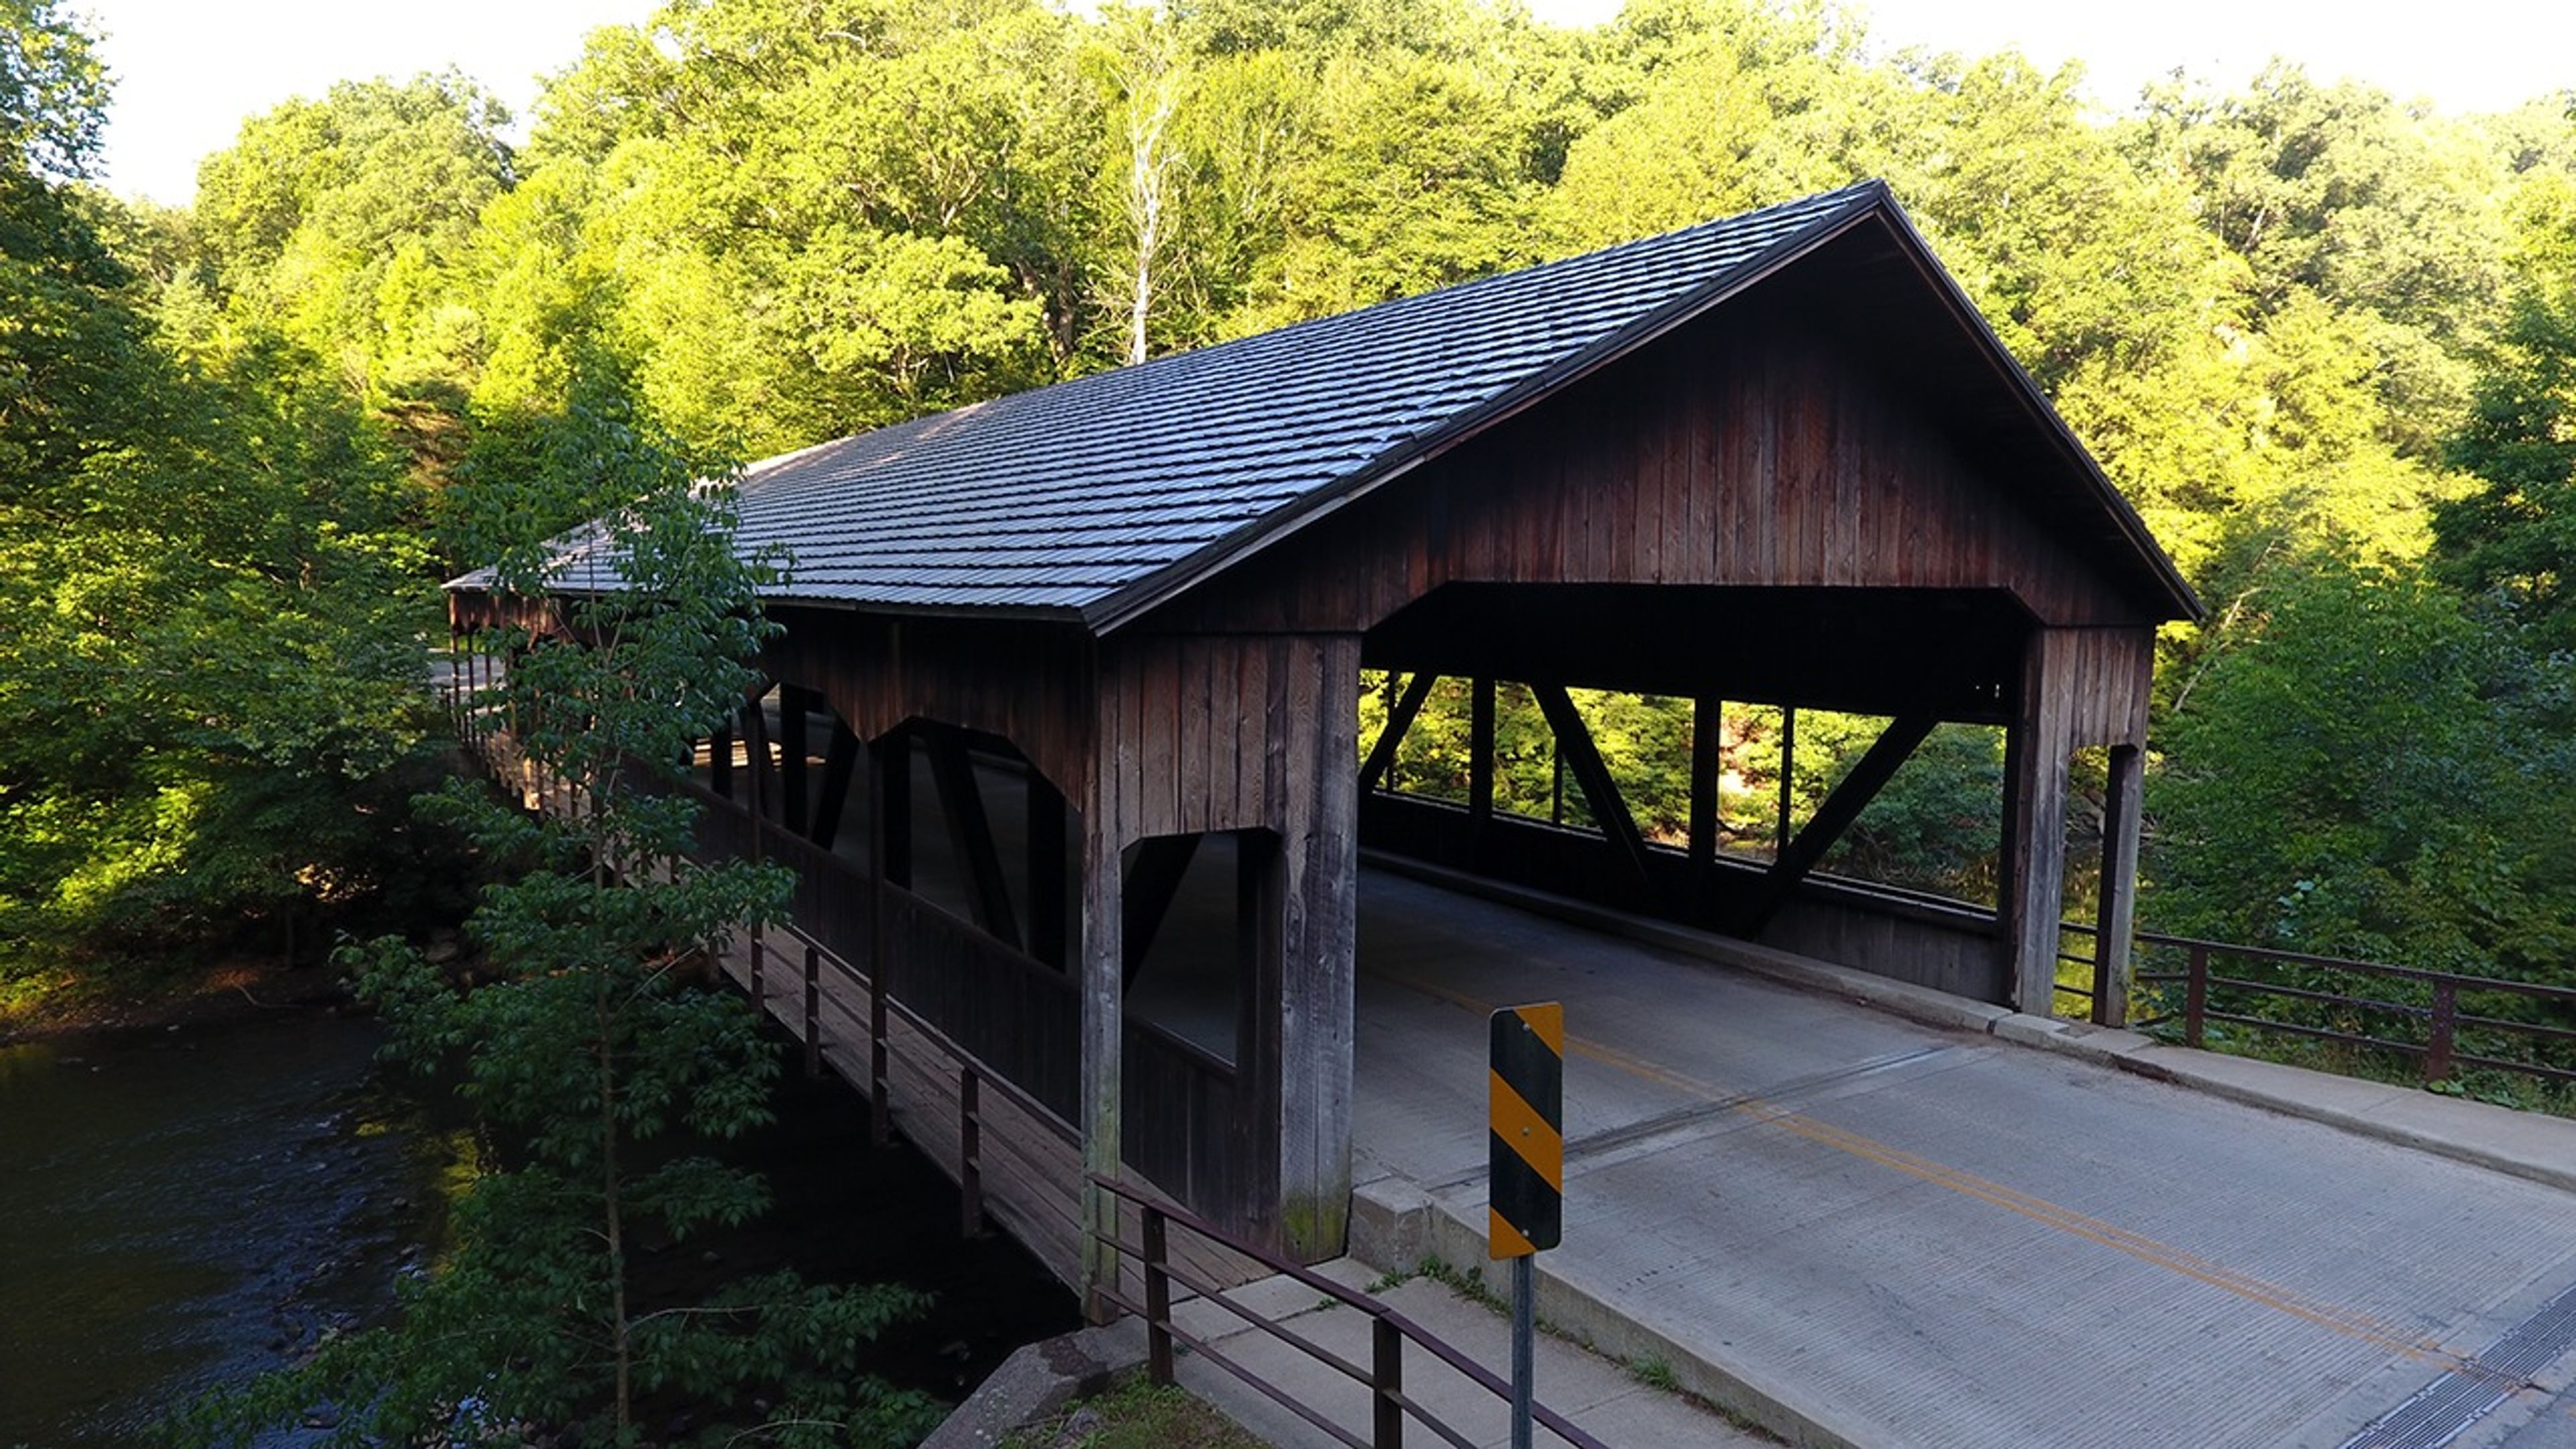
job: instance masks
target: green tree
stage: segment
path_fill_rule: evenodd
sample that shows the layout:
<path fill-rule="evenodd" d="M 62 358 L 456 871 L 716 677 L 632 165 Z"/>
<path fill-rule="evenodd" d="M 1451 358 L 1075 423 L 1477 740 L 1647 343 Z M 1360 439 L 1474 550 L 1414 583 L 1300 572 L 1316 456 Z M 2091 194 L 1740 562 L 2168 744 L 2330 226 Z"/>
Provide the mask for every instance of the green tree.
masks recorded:
<path fill-rule="evenodd" d="M 468 921 L 496 979 L 462 991 L 399 938 L 350 949 L 363 995 L 384 1009 L 400 1055 L 423 1065 L 454 1064 L 464 1098 L 501 1142 L 505 1167 L 478 1180 L 456 1211 L 457 1246 L 431 1273 L 404 1284 L 398 1323 L 331 1342 L 307 1365 L 198 1406 L 184 1432 L 233 1443 L 321 1398 L 344 1408 L 338 1442 L 413 1442 L 438 1433 L 467 1438 L 513 1423 L 584 1426 L 586 1442 L 645 1443 L 636 1405 L 648 1394 L 682 1392 L 731 1420 L 709 1443 L 910 1444 L 927 1426 L 927 1402 L 856 1371 L 859 1346 L 915 1306 L 901 1290 L 812 1287 L 785 1273 L 734 1284 L 704 1303 L 649 1311 L 633 1300 L 631 1258 L 644 1231 L 677 1241 L 710 1224 L 736 1224 L 767 1205 L 762 1182 L 672 1138 L 721 1141 L 764 1121 L 777 1062 L 741 999 L 694 982 L 694 967 L 741 930 L 780 918 L 784 872 L 740 861 L 688 866 L 696 808 L 685 793 L 653 787 L 682 775 L 693 742 L 726 720 L 753 680 L 747 661 L 764 630 L 753 591 L 765 573 L 732 549 L 730 490 L 708 485 L 609 388 L 557 435 L 553 470 L 523 482 L 548 497 L 530 506 L 486 484 L 494 590 L 529 600 L 570 584 L 600 591 L 559 601 L 562 632 L 505 631 L 486 642 L 515 660 L 491 707 L 506 707 L 519 748 L 570 789 L 568 807 L 532 816 L 474 789 L 455 788 L 440 803 L 508 871 Z M 521 528 L 577 497 L 621 500 L 565 554 Z"/>
<path fill-rule="evenodd" d="M 0 165 L 0 463 L 0 606 L 12 623 L 0 652 L 0 969 L 9 975 L 174 942 L 216 941 L 314 904 L 355 900 L 408 874 L 403 769 L 421 762 L 420 552 L 401 524 L 407 499 L 376 431 L 299 349 L 269 333 L 209 336 L 184 305 L 155 318 L 149 282 L 114 249 L 152 233 L 97 194 L 29 170 L 21 154 L 77 169 L 103 95 L 79 34 L 45 7 L 21 13 L 14 53 L 52 61 L 11 69 L 8 113 L 39 136 Z"/>
<path fill-rule="evenodd" d="M 2475 489 L 2446 507 L 2437 518 L 2444 568 L 2457 583 L 2497 599 L 2507 620 L 2529 628 L 2543 649 L 2576 650 L 2576 182 L 2560 177 L 2535 187 L 2526 204 L 2517 259 L 2521 276 L 2514 316 L 2478 389 L 2476 408 L 2451 447 L 2451 459 L 2479 479 Z"/>

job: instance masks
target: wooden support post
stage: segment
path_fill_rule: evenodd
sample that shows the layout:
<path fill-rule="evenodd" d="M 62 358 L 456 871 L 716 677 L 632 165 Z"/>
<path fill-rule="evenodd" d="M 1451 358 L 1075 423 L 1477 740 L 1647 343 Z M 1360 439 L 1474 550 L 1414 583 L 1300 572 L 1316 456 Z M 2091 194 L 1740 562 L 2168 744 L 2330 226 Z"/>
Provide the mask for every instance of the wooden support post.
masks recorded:
<path fill-rule="evenodd" d="M 970 1239 L 981 1235 L 984 1220 L 980 1168 L 981 1138 L 980 1103 L 980 1077 L 972 1067 L 960 1068 L 959 1096 L 961 1236 Z"/>
<path fill-rule="evenodd" d="M 1833 844 L 1844 833 L 1937 724 L 1937 717 L 1928 711 L 1902 715 L 1891 721 L 1872 746 L 1827 796 L 1803 830 L 1782 851 L 1736 918 L 1736 932 L 1749 937 L 1761 931 Z"/>
<path fill-rule="evenodd" d="M 1403 738 L 1439 677 L 1428 670 L 1416 672 L 1393 707 L 1359 774 L 1358 789 L 1363 792 L 1376 789 L 1392 768 Z"/>
<path fill-rule="evenodd" d="M 2096 922 L 2093 1021 L 2104 1026 L 2125 1027 L 2132 985 L 2132 951 L 2140 823 L 2143 749 L 2135 744 L 2113 746 L 2109 751 L 2102 838 L 2099 900 Z"/>
<path fill-rule="evenodd" d="M 1775 862 L 1786 854 L 1793 836 L 1793 822 L 1796 722 L 1796 706 L 1785 704 L 1781 706 L 1780 756 L 1775 827 Z"/>
<path fill-rule="evenodd" d="M 880 738 L 874 746 L 877 786 L 871 805 L 877 821 L 876 838 L 881 874 L 888 884 L 909 889 L 912 883 L 912 780 L 908 726 L 899 726 Z"/>
<path fill-rule="evenodd" d="M 1083 814 L 1080 1004 L 1080 1063 L 1082 1087 L 1079 1108 L 1084 1170 L 1089 1178 L 1115 1179 L 1121 1168 L 1123 1013 L 1123 918 L 1121 845 L 1107 823 L 1101 801 L 1095 796 Z M 1086 1316 L 1095 1323 L 1108 1322 L 1118 1311 L 1102 1290 L 1116 1287 L 1119 1271 L 1117 1197 L 1088 1180 L 1082 1188 L 1081 1267 Z M 1113 774 L 1104 767 L 1100 795 L 1119 787 Z M 1114 742 L 1101 750 L 1104 765 L 1116 758 Z"/>
<path fill-rule="evenodd" d="M 731 726 L 717 728 L 710 739 L 710 770 L 709 787 L 721 799 L 731 800 L 733 793 L 733 769 L 734 735 Z"/>
<path fill-rule="evenodd" d="M 966 746 L 964 731 L 943 725 L 922 729 L 938 799 L 955 851 L 968 871 L 969 907 L 979 928 L 1016 949 L 1020 937 L 990 819 L 984 805 L 979 777 Z"/>
<path fill-rule="evenodd" d="M 1126 879 L 1122 912 L 1123 981 L 1130 985 L 1141 968 L 1184 879 L 1202 838 L 1196 834 L 1152 837 L 1136 844 L 1134 864 Z"/>
<path fill-rule="evenodd" d="M 2004 837 L 2009 846 L 2000 870 L 1999 893 L 2012 1004 L 2029 1015 L 2053 1016 L 2061 921 L 2072 704 L 2071 643 L 2059 630 L 2034 629 L 2025 645 L 2016 716 L 2007 738 L 2008 813 Z"/>
<path fill-rule="evenodd" d="M 765 949 L 762 929 L 754 925 L 749 934 L 749 995 L 756 1026 L 765 1024 L 764 1018 L 766 1009 L 765 986 Z"/>
<path fill-rule="evenodd" d="M 1236 834 L 1238 1011 L 1236 1042 L 1238 1095 L 1236 1128 L 1227 1142 L 1248 1166 L 1244 1191 L 1244 1225 L 1256 1242 L 1279 1247 L 1278 1195 L 1279 1145 L 1277 1134 L 1282 1089 L 1278 1003 L 1282 998 L 1282 947 L 1284 931 L 1283 865 L 1277 835 L 1265 830 Z"/>
<path fill-rule="evenodd" d="M 779 689 L 780 715 L 778 735 L 781 777 L 781 825 L 801 837 L 806 834 L 810 817 L 808 779 L 808 714 L 815 697 L 811 691 L 783 684 Z"/>
<path fill-rule="evenodd" d="M 1026 789 L 1028 908 L 1028 953 L 1040 961 L 1059 968 L 1065 967 L 1070 923 L 1067 839 L 1068 811 L 1064 795 L 1033 765 L 1028 772 Z"/>
<path fill-rule="evenodd" d="M 1493 814 L 1496 740 L 1496 683 L 1491 677 L 1478 677 L 1472 681 L 1470 724 L 1470 762 L 1468 808 L 1473 825 L 1481 832 Z"/>
<path fill-rule="evenodd" d="M 1558 743 L 1560 757 L 1573 774 L 1595 819 L 1646 900 L 1656 893 L 1642 836 L 1568 692 L 1559 684 L 1534 685 L 1530 687 Z"/>
<path fill-rule="evenodd" d="M 1278 1020 L 1280 1101 L 1278 1183 L 1281 1243 L 1287 1253 L 1309 1263 L 1337 1256 L 1344 1250 L 1351 1184 L 1356 962 L 1359 638 L 1352 636 L 1302 636 L 1281 661 L 1287 672 L 1285 695 L 1274 692 L 1276 739 L 1284 742 L 1279 813 L 1282 860 L 1281 990 L 1270 1000 Z"/>
<path fill-rule="evenodd" d="M 867 814 L 871 837 L 869 856 L 869 955 L 867 965 L 869 1000 L 869 1087 L 871 1139 L 881 1149 L 890 1143 L 890 1105 L 889 1000 L 893 987 L 890 942 L 890 913 L 893 902 L 887 871 L 889 830 L 883 788 L 886 773 L 873 759 L 867 775 Z"/>
<path fill-rule="evenodd" d="M 1688 851 L 1692 899 L 1685 917 L 1696 922 L 1708 919 L 1716 889 L 1716 856 L 1723 718 L 1723 704 L 1715 695 L 1699 695 L 1693 701 L 1693 724 L 1689 780 Z"/>
<path fill-rule="evenodd" d="M 766 713 L 761 701 L 756 698 L 744 706 L 741 716 L 747 754 L 746 769 L 748 777 L 747 806 L 756 821 L 776 820 L 778 795 L 774 774 L 773 757 Z"/>

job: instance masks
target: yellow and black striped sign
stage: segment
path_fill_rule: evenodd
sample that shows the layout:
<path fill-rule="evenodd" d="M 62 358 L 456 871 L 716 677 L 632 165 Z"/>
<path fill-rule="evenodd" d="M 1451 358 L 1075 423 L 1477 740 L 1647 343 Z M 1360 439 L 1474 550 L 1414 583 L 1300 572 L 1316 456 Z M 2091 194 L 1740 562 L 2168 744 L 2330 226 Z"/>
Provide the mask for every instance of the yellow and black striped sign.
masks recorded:
<path fill-rule="evenodd" d="M 1561 1231 L 1562 1155 L 1563 1008 L 1559 1002 L 1496 1010 L 1491 1016 L 1490 1127 L 1489 1153 L 1490 1255 L 1498 1259 L 1524 1256 L 1559 1245 Z"/>

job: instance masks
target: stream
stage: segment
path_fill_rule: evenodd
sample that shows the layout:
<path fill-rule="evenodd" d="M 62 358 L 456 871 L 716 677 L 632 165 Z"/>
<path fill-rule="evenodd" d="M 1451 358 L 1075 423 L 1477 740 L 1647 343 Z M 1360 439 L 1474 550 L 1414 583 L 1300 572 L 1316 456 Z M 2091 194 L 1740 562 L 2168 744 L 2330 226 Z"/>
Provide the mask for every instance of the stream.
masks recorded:
<path fill-rule="evenodd" d="M 329 1327 L 364 1322 L 388 1308 L 394 1276 L 422 1258 L 440 1225 L 442 1175 L 453 1161 L 452 1137 L 427 1123 L 414 1098 L 374 1057 L 382 1035 L 372 1022 L 301 1009 L 243 1023 L 103 1033 L 0 1048 L 0 1449 L 142 1445 L 153 1422 L 206 1389 L 280 1366 Z M 866 1146 L 863 1103 L 839 1084 L 789 1079 L 779 1123 L 750 1139 L 754 1164 L 769 1172 L 779 1203 L 764 1224 L 715 1239 L 702 1256 L 756 1268 L 784 1262 L 826 1281 L 905 1281 L 934 1295 L 931 1314 L 880 1344 L 878 1373 L 954 1402 L 1018 1344 L 1078 1325 L 1072 1299 L 1004 1237 L 958 1241 L 954 1187 L 910 1149 Z M 260 1440 L 262 1449 L 292 1449 L 320 1438 L 318 1430 L 285 1429 Z"/>

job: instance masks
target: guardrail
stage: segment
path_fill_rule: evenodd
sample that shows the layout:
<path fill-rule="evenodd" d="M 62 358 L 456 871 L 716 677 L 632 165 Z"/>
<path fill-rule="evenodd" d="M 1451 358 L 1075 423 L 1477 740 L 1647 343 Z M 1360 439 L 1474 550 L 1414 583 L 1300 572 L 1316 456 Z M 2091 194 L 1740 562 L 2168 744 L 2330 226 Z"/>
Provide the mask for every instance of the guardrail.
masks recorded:
<path fill-rule="evenodd" d="M 822 1071 L 820 1022 L 821 978 L 826 966 L 868 994 L 868 1090 L 873 1138 L 882 1146 L 890 1134 L 890 1020 L 898 1017 L 930 1044 L 956 1073 L 959 1102 L 957 1156 L 962 1235 L 972 1237 L 981 1232 L 985 1221 L 982 1186 L 988 1119 L 983 1103 L 987 1089 L 1065 1145 L 1079 1148 L 1079 1132 L 1044 1104 L 946 1035 L 940 1028 L 887 993 L 877 991 L 864 972 L 792 926 L 751 933 L 748 991 L 754 1012 L 766 1012 L 769 981 L 766 964 L 772 957 L 790 965 L 801 991 L 801 1017 L 805 1071 L 815 1077 Z M 1032 1172 L 1048 1176 L 1059 1169 L 1026 1151 L 1008 1132 L 989 1136 L 1020 1159 Z M 801 949 L 783 952 L 771 943 L 772 934 L 784 934 Z"/>
<path fill-rule="evenodd" d="M 1125 1182 L 1093 1176 L 1088 1181 L 1138 1210 L 1139 1242 L 1103 1236 L 1104 1245 L 1136 1262 L 1142 1272 L 1144 1301 L 1138 1304 L 1114 1287 L 1102 1292 L 1112 1304 L 1143 1319 L 1148 1332 L 1148 1374 L 1157 1385 L 1175 1382 L 1175 1344 L 1186 1346 L 1350 1449 L 1402 1449 L 1408 1417 L 1457 1449 L 1479 1449 L 1476 1441 L 1440 1419 L 1404 1390 L 1405 1347 L 1409 1343 L 1508 1404 L 1513 1386 L 1384 1302 L 1250 1244 Z M 1168 1235 L 1174 1226 L 1256 1262 L 1368 1317 L 1372 1323 L 1372 1360 L 1366 1368 L 1231 1298 L 1219 1287 L 1195 1279 L 1172 1262 Z M 1174 1322 L 1171 1290 L 1175 1283 L 1368 1390 L 1372 1433 L 1363 1438 Z M 1533 1419 L 1576 1449 L 1606 1449 L 1599 1441 L 1544 1405 L 1533 1405 Z"/>
<path fill-rule="evenodd" d="M 2186 1045 L 2203 1047 L 2212 1023 L 2396 1054 L 2417 1061 L 2426 1082 L 2447 1080 L 2464 1066 L 2489 1069 L 2576 1085 L 2576 988 L 2444 972 L 2140 931 L 2134 937 L 2140 961 L 2151 952 L 2182 959 L 2179 969 L 2137 970 L 2134 982 L 2158 990 L 2165 1011 L 2138 1023 L 2142 1028 L 2179 1021 Z M 2558 1009 L 2568 1024 L 2518 1019 L 2501 1013 L 2529 1004 Z M 2355 977 L 2383 985 L 2371 995 L 2343 988 Z M 2066 921 L 2064 933 L 2090 939 L 2094 928 Z M 2308 1019 L 2294 1020 L 2275 1008 L 2294 1002 Z M 2090 966 L 2092 957 L 2062 952 L 2060 960 Z M 2090 998 L 2095 993 L 2061 983 L 2061 993 Z M 2563 1048 L 2556 1062 L 2541 1059 L 2552 1046 Z M 2503 1054 L 2520 1046 L 2533 1049 L 2521 1055 Z M 2179 988 L 2181 1001 L 2173 1003 L 2170 988 Z"/>

